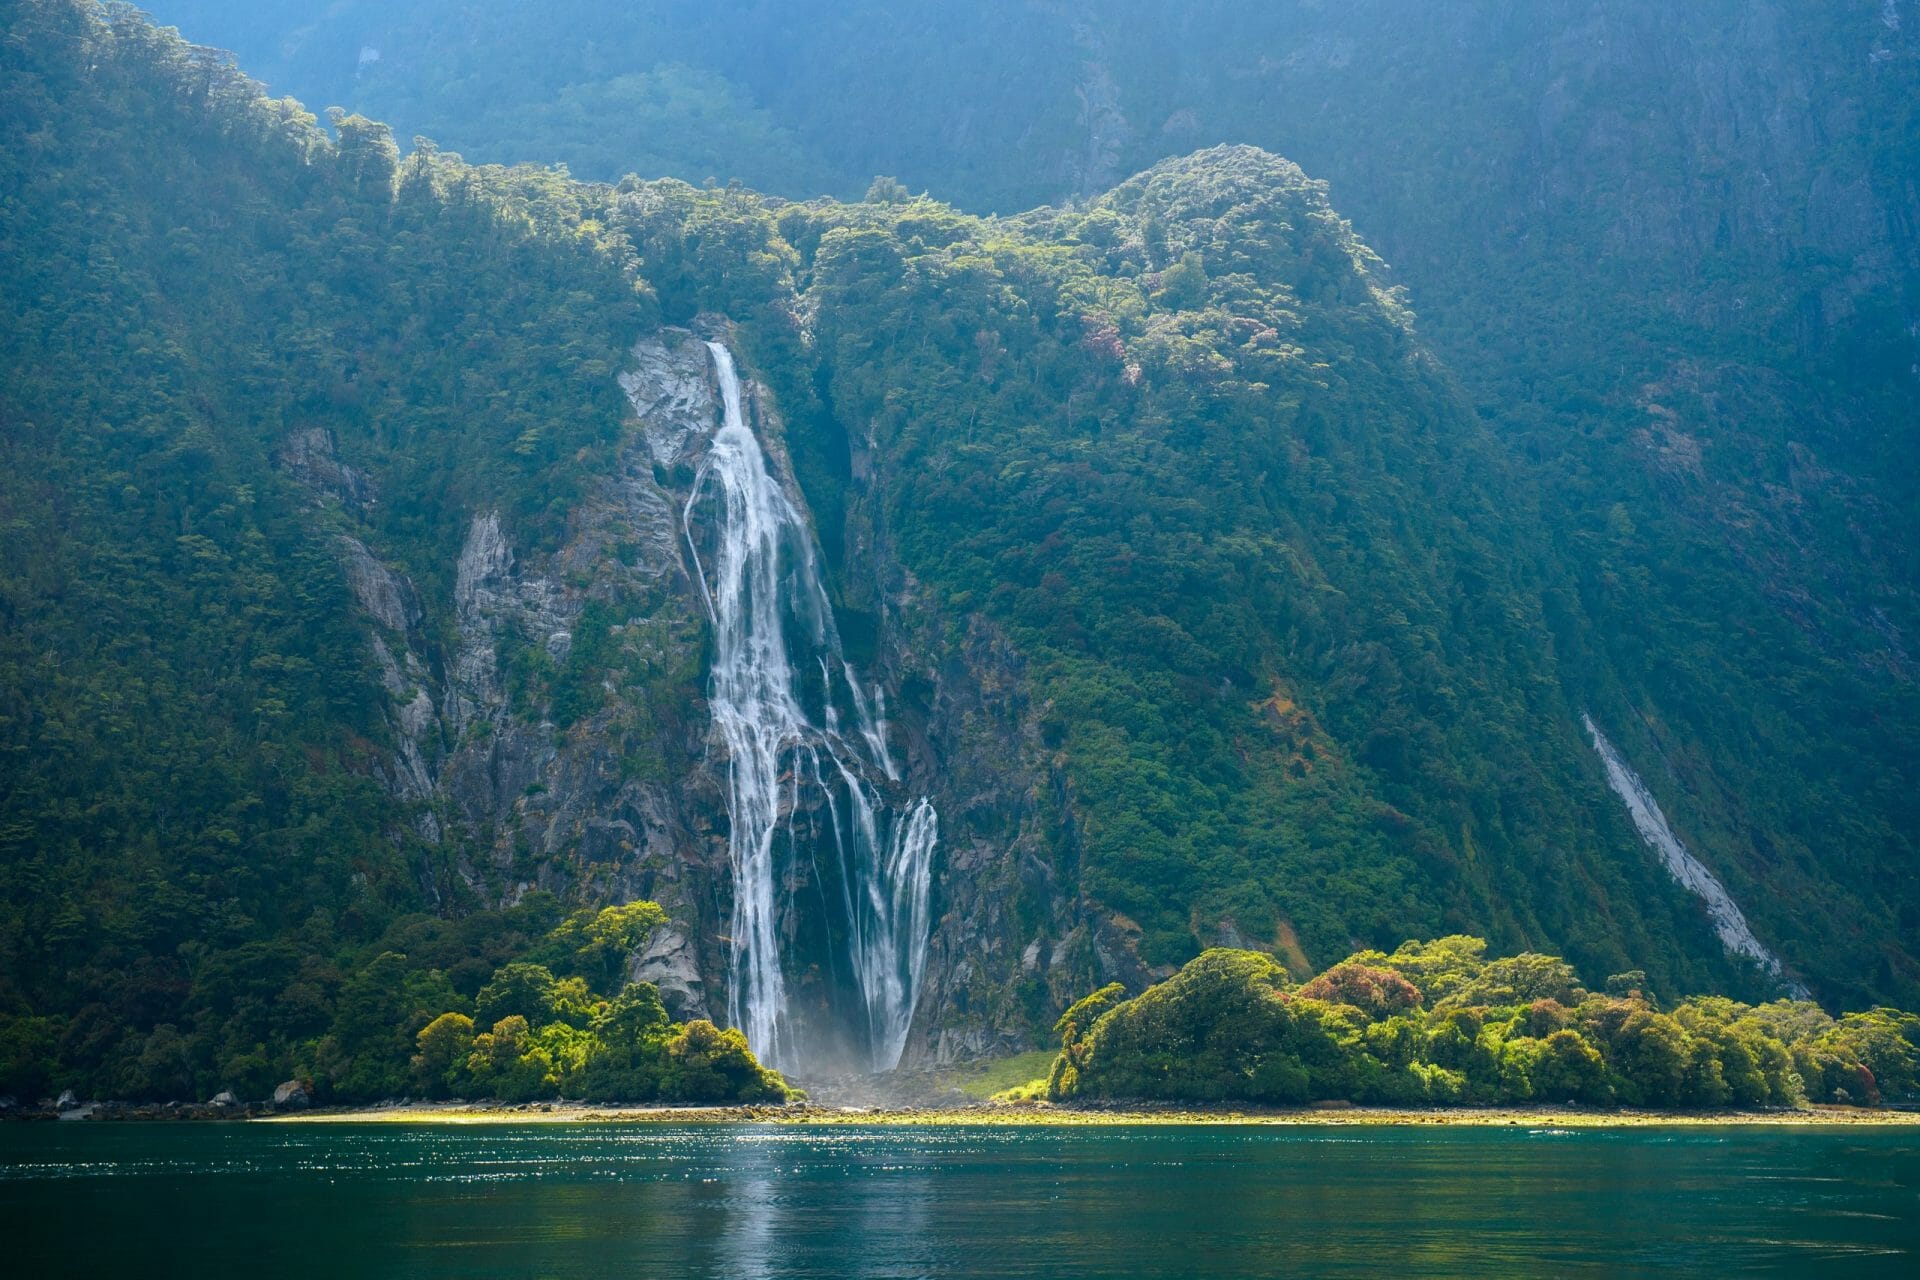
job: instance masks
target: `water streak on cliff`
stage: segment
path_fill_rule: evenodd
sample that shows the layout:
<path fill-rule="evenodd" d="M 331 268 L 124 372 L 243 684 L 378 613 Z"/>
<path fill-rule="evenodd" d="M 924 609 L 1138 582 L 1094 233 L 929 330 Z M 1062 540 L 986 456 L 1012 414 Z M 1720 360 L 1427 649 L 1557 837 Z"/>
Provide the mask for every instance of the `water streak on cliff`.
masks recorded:
<path fill-rule="evenodd" d="M 1682 844 L 1642 780 L 1628 765 L 1588 715 L 1582 720 L 1604 765 L 1610 786 L 1626 805 L 1633 824 L 1645 843 L 1655 851 L 1675 880 L 1702 900 L 1726 951 L 1753 960 L 1761 969 L 1781 981 L 1783 987 L 1797 998 L 1811 998 L 1805 986 L 1785 976 L 1781 960 L 1757 939 L 1742 912 L 1718 878 Z"/>

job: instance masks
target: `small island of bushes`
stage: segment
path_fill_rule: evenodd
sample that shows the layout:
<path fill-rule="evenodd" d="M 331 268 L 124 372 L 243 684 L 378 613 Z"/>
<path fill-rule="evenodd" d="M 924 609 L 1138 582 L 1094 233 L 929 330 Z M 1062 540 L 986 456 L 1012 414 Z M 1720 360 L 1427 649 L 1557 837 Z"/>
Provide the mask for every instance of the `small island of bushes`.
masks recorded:
<path fill-rule="evenodd" d="M 1488 960 L 1483 939 L 1454 936 L 1403 945 L 1392 954 L 1364 950 L 1300 985 L 1272 957 L 1259 952 L 1209 949 L 1166 980 L 1131 998 L 1115 983 L 1073 1004 L 1055 1025 L 1062 1044 L 1049 1077 L 1012 1093 L 1064 1102 L 1116 1100 L 1287 1106 L 1327 1100 L 1396 1107 L 1540 1103 L 1668 1109 L 1793 1108 L 1812 1102 L 1874 1105 L 1920 1099 L 1920 1016 L 1886 1008 L 1834 1018 L 1813 1002 L 1788 1000 L 1750 1006 L 1719 996 L 1690 997 L 1664 1009 L 1647 994 L 1641 972 L 1615 975 L 1597 992 L 1582 987 L 1573 968 L 1558 957 L 1533 953 Z"/>
<path fill-rule="evenodd" d="M 476 1097 L 518 1102 L 562 1096 L 596 1102 L 667 1102 L 710 1104 L 789 1101 L 798 1095 L 779 1074 L 759 1064 L 742 1032 L 701 1020 L 673 1023 L 653 983 L 628 981 L 606 996 L 623 974 L 625 962 L 667 918 L 657 903 L 641 901 L 571 915 L 549 935 L 544 951 L 573 971 L 560 977 L 549 964 L 524 959 L 501 966 L 466 1008 L 442 1011 L 417 1032 L 408 1075 L 417 1094 L 427 1098 Z"/>
<path fill-rule="evenodd" d="M 46 1115 L 84 1097 L 133 1099 L 100 1109 L 103 1116 L 170 1099 L 214 1099 L 206 1104 L 173 1102 L 181 1115 L 233 1115 L 275 1098 L 271 1109 L 362 1105 L 399 1098 L 523 1103 L 550 1099 L 713 1106 L 787 1102 L 803 1096 L 756 1059 L 742 1033 L 701 1019 L 674 1022 L 653 983 L 628 980 L 628 965 L 668 917 L 656 903 L 645 901 L 563 914 L 549 895 L 532 895 L 521 906 L 453 922 L 411 916 L 396 922 L 379 943 L 330 963 L 297 959 L 288 943 L 254 948 L 248 965 L 201 975 L 208 1008 L 193 1024 L 124 1031 L 119 1052 L 100 1052 L 95 1020 L 35 1016 L 0 1008 L 0 1115 Z"/>

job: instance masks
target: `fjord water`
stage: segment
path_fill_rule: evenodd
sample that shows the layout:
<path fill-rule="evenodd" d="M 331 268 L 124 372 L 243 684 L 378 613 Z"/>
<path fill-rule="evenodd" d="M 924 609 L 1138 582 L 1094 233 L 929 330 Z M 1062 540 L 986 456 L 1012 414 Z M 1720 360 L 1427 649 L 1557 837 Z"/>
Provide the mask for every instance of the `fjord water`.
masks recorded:
<path fill-rule="evenodd" d="M 685 529 L 715 637 L 709 703 L 728 752 L 729 847 L 734 895 L 728 979 L 730 1020 L 769 1063 L 787 1070 L 802 1065 L 781 956 L 782 889 L 794 881 L 779 865 L 780 847 L 796 861 L 802 847 L 816 881 L 824 853 L 837 886 L 839 919 L 828 934 L 845 939 L 845 966 L 856 987 L 870 1067 L 883 1071 L 897 1065 L 905 1044 L 925 964 L 937 815 L 925 797 L 890 805 L 880 788 L 898 790 L 899 772 L 887 747 L 883 694 L 866 690 L 842 655 L 810 528 L 774 476 L 745 416 L 741 383 L 728 348 L 709 342 L 724 411 L 684 510 Z M 856 734 L 844 734 L 836 695 L 843 691 Z M 810 801 L 825 809 L 825 821 L 801 823 Z M 703 530 L 712 530 L 712 547 L 702 556 Z"/>
<path fill-rule="evenodd" d="M 1070 1128 L 711 1125 L 0 1125 L 0 1207 L 12 1275 L 714 1276 L 718 1277 L 1436 1275 L 1727 1273 L 1914 1275 L 1920 1240 L 1920 1131 L 1905 1129 L 1667 1128 L 1567 1131 L 1516 1128 L 1127 1126 Z"/>

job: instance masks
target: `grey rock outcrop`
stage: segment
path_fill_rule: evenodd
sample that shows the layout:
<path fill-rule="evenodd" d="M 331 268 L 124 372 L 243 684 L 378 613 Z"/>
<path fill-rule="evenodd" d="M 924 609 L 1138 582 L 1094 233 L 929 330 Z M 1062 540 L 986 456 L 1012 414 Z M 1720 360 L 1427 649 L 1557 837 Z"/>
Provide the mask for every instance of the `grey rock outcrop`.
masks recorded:
<path fill-rule="evenodd" d="M 363 543 L 351 537 L 343 536 L 339 539 L 342 564 L 349 586 L 360 605 L 377 624 L 388 631 L 405 634 L 418 628 L 422 619 L 419 603 L 408 581 L 374 558 Z"/>
<path fill-rule="evenodd" d="M 632 367 L 618 375 L 618 383 L 627 396 L 653 460 L 663 467 L 671 467 L 698 450 L 712 423 L 713 393 L 709 373 L 686 360 L 689 351 L 685 344 L 642 342 L 632 352 Z"/>
<path fill-rule="evenodd" d="M 669 926 L 658 931 L 650 940 L 646 948 L 632 959 L 629 969 L 629 978 L 634 981 L 652 982 L 656 985 L 670 1013 L 681 1019 L 712 1018 L 705 998 L 697 949 L 685 930 L 677 926 Z"/>
<path fill-rule="evenodd" d="M 629 978 L 655 983 L 677 1018 L 723 1014 L 732 885 L 726 845 L 726 748 L 704 707 L 706 623 L 681 519 L 719 409 L 709 354 L 694 334 L 668 331 L 641 341 L 619 379 L 632 412 L 611 469 L 575 504 L 557 547 L 530 548 L 499 510 L 474 511 L 451 575 L 451 597 L 436 606 L 355 533 L 338 536 L 341 568 L 362 611 L 383 692 L 390 745 L 380 769 L 390 791 L 413 805 L 416 835 L 445 854 L 420 874 L 427 887 L 504 905 L 539 887 L 581 906 L 656 899 L 672 919 L 628 965 Z M 941 1062 L 1028 1047 L 1043 1015 L 1131 965 L 1126 944 L 1087 925 L 1058 839 L 1044 830 L 1061 788 L 1023 695 L 1022 663 L 1010 644 L 978 618 L 953 626 L 899 564 L 883 520 L 889 465 L 857 444 L 836 594 L 879 623 L 870 677 L 886 701 L 905 791 L 932 797 L 940 816 L 933 896 L 935 924 L 906 1064 Z M 747 383 L 747 408 L 771 470 L 804 509 L 779 414 L 764 388 Z M 780 929 L 803 971 L 820 927 L 794 906 Z M 828 888 L 802 860 L 787 871 L 786 898 L 801 905 Z M 301 452 L 304 477 L 326 477 L 316 442 Z"/>
<path fill-rule="evenodd" d="M 310 427 L 293 432 L 282 445 L 279 455 L 280 466 L 324 503 L 335 503 L 363 512 L 375 503 L 375 487 L 365 474 L 339 460 L 332 438 L 324 428 Z"/>
<path fill-rule="evenodd" d="M 716 903 L 725 895 L 724 844 L 712 836 L 719 788 L 707 764 L 699 679 L 704 622 L 685 566 L 678 514 L 682 500 L 656 477 L 691 457 L 711 430 L 715 409 L 707 352 L 689 333 L 667 332 L 640 343 L 620 380 L 634 411 L 612 468 L 570 511 L 561 545 L 543 553 L 523 547 L 500 510 L 474 511 L 452 571 L 451 599 L 427 602 L 414 582 L 377 555 L 370 532 L 349 526 L 335 537 L 343 576 L 367 622 L 367 640 L 383 691 L 388 748 L 376 767 L 387 791 L 410 804 L 415 836 L 451 856 L 420 867 L 421 884 L 435 902 L 456 886 L 493 903 L 507 904 L 536 887 L 586 905 L 653 897 L 680 923 L 638 966 L 659 977 L 666 997 L 692 1017 L 705 1013 L 714 997 L 712 955 L 697 956 L 694 940 L 720 937 Z M 279 460 L 334 520 L 372 502 L 372 485 L 338 461 L 325 433 L 306 432 L 283 445 Z"/>

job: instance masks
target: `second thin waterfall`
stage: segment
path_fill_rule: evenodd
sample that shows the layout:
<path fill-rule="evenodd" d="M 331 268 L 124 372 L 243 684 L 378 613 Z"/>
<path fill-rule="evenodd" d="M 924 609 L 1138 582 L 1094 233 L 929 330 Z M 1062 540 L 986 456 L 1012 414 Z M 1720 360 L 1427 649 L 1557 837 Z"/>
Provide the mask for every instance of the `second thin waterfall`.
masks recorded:
<path fill-rule="evenodd" d="M 709 341 L 724 411 L 685 507 L 685 532 L 715 639 L 709 695 L 713 720 L 728 749 L 728 839 L 734 898 L 728 977 L 729 1017 L 764 1059 L 787 1070 L 804 1064 L 783 954 L 799 931 L 792 913 L 811 911 L 830 918 L 809 922 L 827 953 L 810 961 L 850 985 L 849 1019 L 873 1070 L 897 1066 L 905 1044 L 925 965 L 937 816 L 929 800 L 898 793 L 898 772 L 889 753 L 881 692 L 865 689 L 843 657 L 808 524 L 771 471 L 745 416 L 741 385 L 728 348 Z M 805 894 L 793 891 L 806 878 L 813 882 Z"/>

